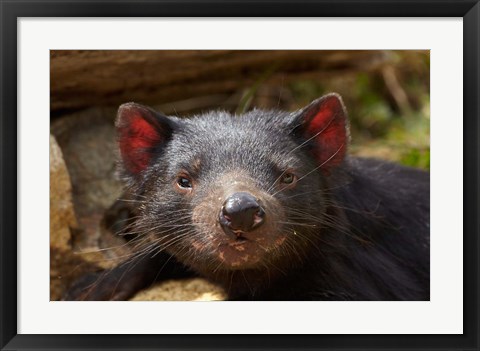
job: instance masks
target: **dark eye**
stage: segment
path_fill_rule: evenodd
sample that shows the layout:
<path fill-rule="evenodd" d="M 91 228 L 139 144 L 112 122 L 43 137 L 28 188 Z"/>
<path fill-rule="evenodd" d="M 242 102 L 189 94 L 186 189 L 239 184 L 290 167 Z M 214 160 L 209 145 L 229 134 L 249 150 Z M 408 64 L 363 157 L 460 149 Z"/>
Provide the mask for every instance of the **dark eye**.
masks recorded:
<path fill-rule="evenodd" d="M 296 180 L 296 176 L 294 174 L 290 173 L 285 173 L 281 178 L 281 183 L 286 184 L 292 184 Z"/>
<path fill-rule="evenodd" d="M 187 189 L 192 188 L 192 185 L 191 180 L 184 176 L 179 176 L 177 179 L 177 183 L 179 187 Z"/>

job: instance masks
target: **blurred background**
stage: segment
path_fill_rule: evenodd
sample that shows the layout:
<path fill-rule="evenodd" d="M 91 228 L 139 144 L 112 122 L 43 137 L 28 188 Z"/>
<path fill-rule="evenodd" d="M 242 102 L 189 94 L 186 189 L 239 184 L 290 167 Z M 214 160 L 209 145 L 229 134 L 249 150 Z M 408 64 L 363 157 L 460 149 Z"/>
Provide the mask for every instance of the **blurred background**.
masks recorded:
<path fill-rule="evenodd" d="M 430 167 L 429 124 L 430 51 L 394 51 L 376 50 L 354 51 L 204 51 L 76 51 L 52 50 L 50 64 L 51 135 L 50 140 L 51 286 L 51 300 L 57 299 L 74 278 L 85 272 L 114 265 L 129 252 L 123 241 L 100 226 L 106 209 L 121 195 L 122 187 L 115 177 L 116 144 L 113 124 L 119 104 L 131 101 L 148 105 L 168 115 L 187 116 L 213 109 L 221 109 L 241 113 L 253 108 L 278 109 L 292 111 L 303 107 L 313 100 L 329 92 L 337 92 L 342 96 L 349 114 L 352 141 L 350 154 L 387 159 L 410 166 L 426 169 Z M 182 299 L 211 299 L 211 287 L 198 289 L 196 284 L 189 290 L 201 292 Z M 169 294 L 161 298 L 157 295 L 154 299 L 175 299 Z M 180 289 L 184 287 L 172 289 L 178 297 Z"/>

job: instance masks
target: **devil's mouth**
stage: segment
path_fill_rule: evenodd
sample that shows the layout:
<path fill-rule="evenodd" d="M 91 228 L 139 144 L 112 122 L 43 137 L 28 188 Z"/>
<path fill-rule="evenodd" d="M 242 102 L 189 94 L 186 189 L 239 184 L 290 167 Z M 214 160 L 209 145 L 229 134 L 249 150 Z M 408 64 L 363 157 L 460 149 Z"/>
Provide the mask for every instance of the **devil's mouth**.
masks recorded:
<path fill-rule="evenodd" d="M 250 267 L 258 263 L 262 259 L 265 254 L 266 250 L 264 249 L 255 241 L 240 237 L 227 243 L 220 244 L 217 250 L 218 258 L 225 266 L 235 269 Z"/>
<path fill-rule="evenodd" d="M 224 244 L 220 245 L 220 248 L 232 248 L 236 250 L 237 251 L 242 252 L 246 250 L 251 250 L 259 248 L 259 246 L 257 242 L 253 240 L 245 238 L 246 237 L 239 237 L 235 239 L 228 242 Z"/>
<path fill-rule="evenodd" d="M 218 260 L 222 262 L 223 266 L 233 270 L 242 269 L 248 269 L 257 267 L 272 259 L 272 257 L 280 246 L 284 243 L 287 235 L 279 235 L 273 238 L 271 234 L 270 236 L 252 239 L 241 237 L 224 242 L 218 245 L 215 251 Z"/>
<path fill-rule="evenodd" d="M 242 236 L 238 236 L 230 243 L 227 245 L 244 245 L 246 241 L 247 242 L 251 242 L 251 240 L 247 239 L 248 238 Z"/>

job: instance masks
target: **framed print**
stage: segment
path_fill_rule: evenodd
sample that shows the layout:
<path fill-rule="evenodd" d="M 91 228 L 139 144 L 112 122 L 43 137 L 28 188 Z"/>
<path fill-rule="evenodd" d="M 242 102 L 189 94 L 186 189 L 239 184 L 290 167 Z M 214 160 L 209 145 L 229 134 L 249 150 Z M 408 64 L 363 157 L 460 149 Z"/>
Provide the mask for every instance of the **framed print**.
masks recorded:
<path fill-rule="evenodd" d="M 277 2 L 55 2 L 2 2 L 1 233 L 1 348 L 7 350 L 40 349 L 285 349 L 478 349 L 478 163 L 479 1 L 435 1 L 401 4 L 392 1 L 343 3 L 325 1 Z"/>

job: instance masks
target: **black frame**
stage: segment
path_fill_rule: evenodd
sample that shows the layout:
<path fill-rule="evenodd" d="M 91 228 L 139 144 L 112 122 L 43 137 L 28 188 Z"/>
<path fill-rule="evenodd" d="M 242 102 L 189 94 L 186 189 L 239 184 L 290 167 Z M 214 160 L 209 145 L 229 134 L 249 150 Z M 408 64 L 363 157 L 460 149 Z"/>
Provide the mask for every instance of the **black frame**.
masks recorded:
<path fill-rule="evenodd" d="M 26 1 L 0 0 L 1 22 L 1 60 L 0 177 L 0 209 L 1 213 L 0 226 L 0 293 L 0 346 L 2 350 L 103 350 L 206 349 L 356 349 L 387 349 L 391 350 L 418 349 L 480 350 L 479 307 L 478 301 L 479 263 L 478 179 L 479 175 L 479 81 L 480 7 L 479 0 L 424 0 L 420 1 L 382 0 L 285 0 L 281 1 L 217 0 L 155 0 L 91 1 L 87 0 L 67 1 L 30 0 Z M 243 335 L 17 335 L 17 245 L 16 241 L 17 219 L 17 17 L 54 17 L 171 17 L 175 16 L 190 17 L 256 17 L 260 16 L 273 17 L 333 17 L 463 17 L 464 113 L 464 297 L 464 333 L 460 335 Z"/>

